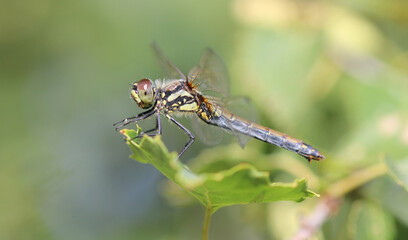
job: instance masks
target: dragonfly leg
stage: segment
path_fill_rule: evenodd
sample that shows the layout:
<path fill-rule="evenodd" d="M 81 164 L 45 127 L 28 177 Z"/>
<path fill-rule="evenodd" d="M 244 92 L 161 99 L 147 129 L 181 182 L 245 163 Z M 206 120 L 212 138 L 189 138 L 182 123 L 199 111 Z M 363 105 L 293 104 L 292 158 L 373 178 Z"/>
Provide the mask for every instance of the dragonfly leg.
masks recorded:
<path fill-rule="evenodd" d="M 151 109 L 147 111 L 139 114 L 136 116 L 127 118 L 112 125 L 115 127 L 116 131 L 121 128 L 131 123 L 139 121 L 147 118 L 154 114 L 156 112 L 158 112 L 154 110 L 156 109 Z"/>
<path fill-rule="evenodd" d="M 162 130 L 160 114 L 158 111 L 156 114 L 156 124 L 155 128 L 142 132 L 140 134 L 130 140 L 133 140 L 137 138 L 143 137 L 144 135 L 153 136 L 160 135 L 162 134 Z M 149 132 L 153 132 L 156 131 L 155 133 L 151 133 Z"/>
<path fill-rule="evenodd" d="M 188 141 L 178 155 L 178 158 L 180 158 L 183 153 L 189 148 L 194 141 L 195 140 L 195 136 L 186 128 L 181 124 L 178 122 L 173 118 L 170 115 L 166 114 L 166 117 L 174 123 L 181 129 L 189 136 L 189 140 Z"/>

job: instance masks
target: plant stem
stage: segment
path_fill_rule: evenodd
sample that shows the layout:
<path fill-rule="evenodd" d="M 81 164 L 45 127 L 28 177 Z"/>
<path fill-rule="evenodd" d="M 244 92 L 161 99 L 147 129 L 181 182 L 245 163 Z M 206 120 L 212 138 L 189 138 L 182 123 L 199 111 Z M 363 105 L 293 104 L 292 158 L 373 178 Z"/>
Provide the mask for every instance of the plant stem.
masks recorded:
<path fill-rule="evenodd" d="M 211 217 L 213 212 L 212 213 L 212 208 L 209 206 L 207 206 L 206 209 L 204 221 L 202 232 L 202 240 L 207 240 L 208 238 L 209 229 Z"/>
<path fill-rule="evenodd" d="M 339 197 L 344 195 L 357 188 L 374 179 L 387 173 L 387 168 L 384 163 L 379 163 L 374 165 L 356 172 L 348 177 L 337 182 L 331 185 L 328 189 L 328 195 L 334 197 Z"/>
<path fill-rule="evenodd" d="M 320 228 L 323 223 L 333 215 L 340 208 L 341 197 L 372 180 L 373 180 L 387 173 L 387 166 L 383 163 L 379 163 L 358 171 L 357 171 L 349 176 L 332 184 L 329 186 L 325 196 L 316 207 L 312 214 L 308 217 L 304 217 L 301 221 L 300 228 L 296 234 L 296 235 L 291 238 L 291 240 L 301 240 L 310 239 Z"/>

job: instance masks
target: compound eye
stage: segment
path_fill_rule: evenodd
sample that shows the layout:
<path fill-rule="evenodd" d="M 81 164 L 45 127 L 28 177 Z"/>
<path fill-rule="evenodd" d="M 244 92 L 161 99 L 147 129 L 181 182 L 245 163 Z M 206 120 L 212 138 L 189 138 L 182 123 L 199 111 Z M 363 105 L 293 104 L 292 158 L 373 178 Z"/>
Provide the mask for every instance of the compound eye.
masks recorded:
<path fill-rule="evenodd" d="M 137 84 L 137 89 L 139 93 L 139 94 L 143 95 L 147 95 L 150 92 L 152 92 L 152 82 L 148 79 L 144 79 L 140 80 Z"/>
<path fill-rule="evenodd" d="M 133 88 L 137 87 L 131 91 L 131 93 L 133 98 L 138 104 L 141 108 L 148 108 L 154 104 L 155 98 L 155 90 L 152 81 L 149 79 L 143 79 L 136 83 Z"/>

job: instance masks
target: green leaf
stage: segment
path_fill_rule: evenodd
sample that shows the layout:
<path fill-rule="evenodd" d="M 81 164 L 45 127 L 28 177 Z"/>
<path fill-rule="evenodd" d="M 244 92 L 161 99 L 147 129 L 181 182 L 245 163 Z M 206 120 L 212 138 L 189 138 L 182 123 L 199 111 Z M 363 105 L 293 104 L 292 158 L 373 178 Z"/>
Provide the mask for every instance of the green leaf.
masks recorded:
<path fill-rule="evenodd" d="M 306 198 L 313 197 L 318 195 L 307 189 L 307 184 L 305 179 L 301 179 L 297 180 L 292 183 L 271 183 L 269 177 L 269 173 L 259 171 L 252 165 L 248 163 L 240 163 L 232 167 L 215 172 L 207 172 L 203 171 L 198 174 L 191 171 L 188 166 L 179 161 L 176 153 L 169 153 L 158 135 L 153 138 L 145 136 L 141 139 L 132 140 L 138 133 L 134 130 L 125 129 L 120 132 L 127 138 L 126 142 L 131 149 L 132 153 L 130 157 L 142 163 L 148 163 L 154 166 L 168 178 L 180 186 L 191 194 L 201 202 L 207 209 L 210 208 L 213 212 L 222 207 L 236 204 L 259 203 L 284 200 L 289 201 L 302 201 Z"/>
<path fill-rule="evenodd" d="M 408 158 L 403 160 L 397 161 L 391 158 L 387 158 L 386 157 L 385 162 L 389 170 L 389 173 L 391 177 L 395 180 L 397 184 L 401 185 L 407 192 L 408 190 Z"/>

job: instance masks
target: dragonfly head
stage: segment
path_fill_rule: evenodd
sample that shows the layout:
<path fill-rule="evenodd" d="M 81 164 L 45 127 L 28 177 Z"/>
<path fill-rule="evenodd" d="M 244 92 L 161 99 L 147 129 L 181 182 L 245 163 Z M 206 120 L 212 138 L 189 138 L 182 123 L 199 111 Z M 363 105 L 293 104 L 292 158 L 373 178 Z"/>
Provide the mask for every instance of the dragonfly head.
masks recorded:
<path fill-rule="evenodd" d="M 132 90 L 131 88 L 130 94 L 133 100 L 138 104 L 140 108 L 146 109 L 151 107 L 154 104 L 156 95 L 156 89 L 154 86 L 153 82 L 149 79 L 145 78 L 133 83 L 132 86 Z"/>

